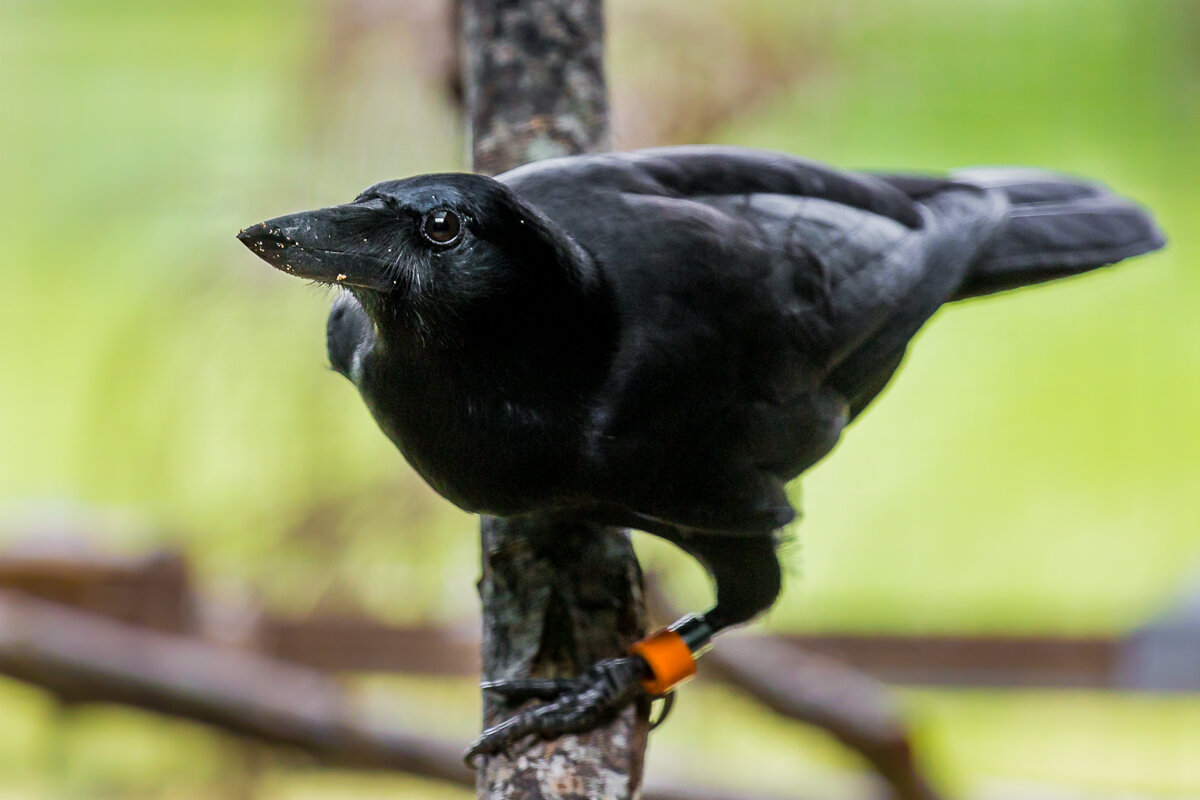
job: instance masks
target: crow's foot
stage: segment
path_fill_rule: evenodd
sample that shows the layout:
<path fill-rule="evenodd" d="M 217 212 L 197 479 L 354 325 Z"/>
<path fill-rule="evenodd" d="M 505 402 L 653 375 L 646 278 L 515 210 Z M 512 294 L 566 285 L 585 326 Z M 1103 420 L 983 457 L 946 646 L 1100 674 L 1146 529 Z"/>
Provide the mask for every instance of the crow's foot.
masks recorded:
<path fill-rule="evenodd" d="M 571 733 L 587 732 L 606 721 L 646 692 L 642 684 L 649 674 L 649 668 L 641 657 L 631 656 L 598 662 L 579 677 L 566 679 L 523 679 L 484 682 L 481 688 L 500 694 L 512 704 L 535 699 L 549 702 L 522 710 L 498 724 L 485 730 L 466 753 L 465 760 L 470 766 L 478 756 L 488 756 L 507 751 L 514 743 L 529 737 L 548 739 Z"/>

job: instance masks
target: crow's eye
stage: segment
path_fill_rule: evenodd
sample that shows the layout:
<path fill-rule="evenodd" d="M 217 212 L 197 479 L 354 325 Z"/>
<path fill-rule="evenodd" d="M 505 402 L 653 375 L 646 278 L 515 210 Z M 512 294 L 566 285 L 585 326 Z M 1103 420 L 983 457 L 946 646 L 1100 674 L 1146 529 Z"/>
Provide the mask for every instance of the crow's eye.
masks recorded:
<path fill-rule="evenodd" d="M 427 214 L 424 218 L 422 224 L 422 230 L 426 238 L 435 244 L 448 245 L 457 241 L 460 236 L 462 229 L 460 218 L 456 213 L 448 209 L 438 209 Z"/>

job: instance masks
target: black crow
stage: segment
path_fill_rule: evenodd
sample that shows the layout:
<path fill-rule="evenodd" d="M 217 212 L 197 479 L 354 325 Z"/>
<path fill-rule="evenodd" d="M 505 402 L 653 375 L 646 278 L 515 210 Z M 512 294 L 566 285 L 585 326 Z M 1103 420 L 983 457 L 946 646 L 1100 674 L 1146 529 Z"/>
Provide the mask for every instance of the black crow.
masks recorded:
<path fill-rule="evenodd" d="M 942 304 L 1079 273 L 1161 248 L 1164 238 L 1145 209 L 1091 182 L 1025 168 L 970 169 L 943 178 L 846 172 L 782 154 L 724 147 L 677 147 L 544 160 L 497 176 L 438 174 L 377 183 L 346 205 L 279 217 L 238 234 L 253 253 L 292 275 L 344 287 L 328 320 L 328 349 L 332 367 L 354 382 L 383 431 L 434 489 L 464 510 L 500 516 L 535 514 L 639 529 L 664 537 L 699 559 L 715 581 L 716 605 L 640 643 L 629 657 L 600 663 L 576 680 L 493 683 L 496 691 L 551 700 L 484 733 L 472 753 L 492 753 L 521 736 L 585 729 L 641 692 L 663 693 L 691 671 L 694 658 L 716 632 L 749 619 L 773 604 L 781 585 L 775 533 L 795 516 L 783 487 L 832 450 L 844 429 L 890 381 L 912 337 Z"/>

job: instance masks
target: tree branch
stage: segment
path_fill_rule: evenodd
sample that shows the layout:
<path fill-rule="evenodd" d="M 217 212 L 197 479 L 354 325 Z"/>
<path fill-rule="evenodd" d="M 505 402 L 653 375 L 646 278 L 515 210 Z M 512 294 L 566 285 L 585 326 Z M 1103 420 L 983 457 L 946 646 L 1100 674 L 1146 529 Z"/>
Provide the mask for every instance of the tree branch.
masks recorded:
<path fill-rule="evenodd" d="M 577 675 L 599 659 L 623 655 L 644 630 L 640 572 L 627 533 L 593 526 L 556 526 L 537 519 L 485 519 L 482 526 L 483 672 L 485 679 Z M 537 159 L 608 150 L 608 106 L 603 70 L 603 16 L 601 0 L 463 0 L 460 11 L 463 37 L 465 95 L 472 136 L 474 169 L 491 175 Z M 521 747 L 515 756 L 487 758 L 478 773 L 477 791 L 480 798 L 519 800 L 554 797 L 584 800 L 626 800 L 639 792 L 648 727 L 646 703 L 640 703 L 607 725 L 589 733 Z M 493 725 L 516 710 L 484 695 L 484 724 Z"/>
<path fill-rule="evenodd" d="M 765 636 L 730 635 L 722 638 L 706 660 L 704 668 L 746 692 L 779 715 L 824 729 L 847 747 L 863 756 L 889 785 L 898 800 L 938 800 L 938 795 L 916 764 L 907 727 L 890 692 L 879 682 L 837 661 L 802 650 L 785 641 Z"/>
<path fill-rule="evenodd" d="M 0 590 L 0 673 L 46 689 L 66 703 L 117 703 L 206 724 L 276 746 L 302 750 L 323 765 L 352 769 L 394 771 L 469 788 L 476 780 L 462 763 L 460 744 L 420 736 L 394 724 L 400 713 L 385 715 L 375 708 L 369 719 L 389 719 L 387 724 L 370 721 L 344 694 L 336 680 L 319 671 L 190 636 L 160 632 L 11 592 Z M 644 800 L 752 800 L 747 795 L 662 783 L 644 794 Z M 571 785 L 572 775 L 561 775 L 553 780 Z M 575 797 L 568 790 L 558 796 Z"/>
<path fill-rule="evenodd" d="M 608 99 L 603 67 L 604 26 L 602 0 L 462 0 L 460 15 L 462 28 L 466 105 L 471 128 L 474 169 L 480 173 L 495 174 L 533 160 L 609 150 Z"/>
<path fill-rule="evenodd" d="M 66 703 L 112 702 L 203 722 L 274 745 L 301 749 L 325 764 L 350 768 L 398 770 L 433 779 L 463 784 L 472 780 L 457 746 L 430 740 L 392 727 L 380 727 L 366 723 L 346 699 L 337 682 L 318 671 L 191 637 L 157 632 L 8 592 L 0 592 L 0 673 L 46 688 Z"/>

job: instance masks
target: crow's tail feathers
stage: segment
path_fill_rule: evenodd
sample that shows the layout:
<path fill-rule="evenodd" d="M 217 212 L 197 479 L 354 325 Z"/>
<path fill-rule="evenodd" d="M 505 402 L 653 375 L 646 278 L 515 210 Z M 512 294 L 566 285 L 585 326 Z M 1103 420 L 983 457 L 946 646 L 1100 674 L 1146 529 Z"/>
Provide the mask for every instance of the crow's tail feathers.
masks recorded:
<path fill-rule="evenodd" d="M 1164 247 L 1165 238 L 1148 211 L 1133 201 L 1117 195 L 1099 184 L 1043 171 L 1021 168 L 980 168 L 954 172 L 952 180 L 1004 193 L 1010 204 L 1009 220 L 974 265 L 953 300 L 979 296 L 1085 272 Z"/>

